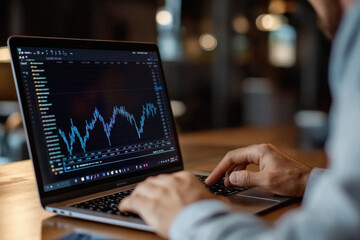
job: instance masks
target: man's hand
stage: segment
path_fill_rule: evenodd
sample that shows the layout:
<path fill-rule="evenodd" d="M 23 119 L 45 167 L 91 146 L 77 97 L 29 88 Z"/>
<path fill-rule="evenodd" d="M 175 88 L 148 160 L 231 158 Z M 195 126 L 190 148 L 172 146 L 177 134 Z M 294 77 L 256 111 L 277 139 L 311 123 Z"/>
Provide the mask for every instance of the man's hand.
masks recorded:
<path fill-rule="evenodd" d="M 280 195 L 298 197 L 303 196 L 311 168 L 300 163 L 291 157 L 282 152 L 277 148 L 270 144 L 260 144 L 238 149 L 228 152 L 221 162 L 217 166 L 206 180 L 206 184 L 211 185 L 217 182 L 225 173 L 225 186 L 258 186 Z M 259 172 L 255 172 L 247 171 L 246 168 L 250 164 L 254 164 L 259 165 Z"/>
<path fill-rule="evenodd" d="M 156 177 L 150 177 L 138 185 L 130 196 L 121 201 L 119 207 L 120 211 L 128 211 L 136 213 L 141 216 L 144 221 L 155 229 L 158 234 L 163 237 L 168 237 L 168 232 L 173 221 L 179 212 L 188 205 L 197 201 L 208 199 L 220 198 L 210 193 L 198 179 L 192 174 L 186 171 L 182 171 L 169 175 L 160 175 Z"/>
<path fill-rule="evenodd" d="M 268 144 L 261 144 L 239 149 L 229 152 L 213 171 L 211 175 L 207 178 L 206 183 L 210 185 L 216 183 L 225 173 L 225 185 L 246 186 L 259 186 L 269 190 L 279 195 L 294 196 L 302 196 L 304 192 L 307 181 L 311 168 L 301 164 L 292 158 L 273 146 Z M 154 228 L 157 233 L 163 237 L 168 237 L 168 232 L 173 221 L 182 209 L 191 204 L 197 201 L 216 198 L 225 201 L 225 198 L 216 196 L 209 192 L 197 178 L 189 172 L 185 171 L 167 175 L 160 175 L 156 177 L 150 177 L 146 180 L 138 185 L 130 196 L 121 201 L 119 208 L 122 211 L 128 211 L 136 213 L 141 216 L 144 221 Z M 260 172 L 250 172 L 245 169 L 248 164 L 255 164 L 259 165 Z"/>

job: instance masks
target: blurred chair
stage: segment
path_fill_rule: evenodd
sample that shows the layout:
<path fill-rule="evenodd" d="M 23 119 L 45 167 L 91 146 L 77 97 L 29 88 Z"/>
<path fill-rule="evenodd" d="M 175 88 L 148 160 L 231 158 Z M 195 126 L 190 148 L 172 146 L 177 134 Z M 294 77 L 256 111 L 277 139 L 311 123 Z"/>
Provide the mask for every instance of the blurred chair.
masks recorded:
<path fill-rule="evenodd" d="M 293 115 L 295 111 L 295 105 L 294 96 L 287 94 L 276 89 L 273 82 L 267 78 L 248 78 L 243 81 L 242 89 L 243 99 L 243 114 L 244 124 L 255 126 L 264 126 L 277 125 L 292 122 Z"/>
<path fill-rule="evenodd" d="M 301 110 L 296 113 L 294 118 L 297 129 L 297 137 L 298 147 L 302 149 L 306 149 L 323 148 L 328 134 L 328 116 L 325 112 L 314 110 Z"/>
<path fill-rule="evenodd" d="M 276 121 L 276 110 L 275 106 L 276 104 L 276 100 L 273 86 L 270 80 L 265 78 L 248 78 L 243 81 L 243 113 L 244 123 L 248 125 L 252 125 L 261 126 L 274 124 Z"/>

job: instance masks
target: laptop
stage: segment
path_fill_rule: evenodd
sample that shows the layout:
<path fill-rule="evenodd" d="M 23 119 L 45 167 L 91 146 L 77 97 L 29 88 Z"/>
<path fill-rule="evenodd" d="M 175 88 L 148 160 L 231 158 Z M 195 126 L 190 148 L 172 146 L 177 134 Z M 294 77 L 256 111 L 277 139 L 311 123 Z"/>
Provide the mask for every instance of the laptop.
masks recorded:
<path fill-rule="evenodd" d="M 183 170 L 183 163 L 158 48 L 156 44 L 90 40 L 12 36 L 8 40 L 15 83 L 22 114 L 29 152 L 34 168 L 41 205 L 45 210 L 61 215 L 149 231 L 154 231 L 136 214 L 119 212 L 117 206 L 121 199 L 129 195 L 136 184 L 151 176 L 163 173 L 171 173 Z M 280 197 L 259 188 L 227 188 L 220 182 L 208 188 L 215 193 L 228 196 L 233 204 L 234 209 L 251 213 L 258 214 L 287 202 L 290 198 Z M 206 174 L 199 174 L 200 179 L 206 178 Z"/>

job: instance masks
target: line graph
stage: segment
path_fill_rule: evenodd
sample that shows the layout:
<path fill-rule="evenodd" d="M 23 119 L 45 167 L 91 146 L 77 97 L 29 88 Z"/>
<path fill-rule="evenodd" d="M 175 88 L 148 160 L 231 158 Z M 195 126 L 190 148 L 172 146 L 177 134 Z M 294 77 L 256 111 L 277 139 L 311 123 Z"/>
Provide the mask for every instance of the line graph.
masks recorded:
<path fill-rule="evenodd" d="M 112 115 L 107 123 L 96 107 L 93 113 L 93 117 L 89 123 L 86 119 L 85 122 L 85 135 L 81 137 L 78 127 L 73 124 L 72 118 L 70 118 L 71 126 L 71 130 L 67 135 L 63 130 L 59 129 L 59 133 L 63 140 L 66 145 L 68 151 L 71 156 L 72 154 L 76 137 L 79 141 L 82 149 L 86 154 L 86 146 L 87 142 L 90 138 L 90 133 L 95 127 L 95 125 L 99 120 L 102 125 L 105 134 L 108 140 L 110 147 L 111 145 L 111 141 L 110 136 L 115 123 L 118 116 L 126 118 L 129 123 L 134 127 L 137 133 L 139 140 L 144 130 L 145 119 L 156 116 L 157 112 L 157 107 L 152 103 L 145 103 L 142 107 L 142 113 L 138 122 L 136 120 L 133 114 L 129 113 L 124 106 L 115 106 L 114 105 Z"/>

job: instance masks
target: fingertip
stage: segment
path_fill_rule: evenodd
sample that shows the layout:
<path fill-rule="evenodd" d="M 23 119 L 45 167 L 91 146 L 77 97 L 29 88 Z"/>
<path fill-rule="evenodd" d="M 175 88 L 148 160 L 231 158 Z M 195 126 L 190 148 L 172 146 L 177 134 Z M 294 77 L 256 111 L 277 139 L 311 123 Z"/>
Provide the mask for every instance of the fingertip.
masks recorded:
<path fill-rule="evenodd" d="M 212 176 L 214 175 L 210 175 L 204 180 L 206 181 L 204 181 L 206 185 L 213 185 L 216 181 L 216 177 Z"/>
<path fill-rule="evenodd" d="M 128 202 L 126 198 L 124 199 L 119 203 L 118 208 L 120 211 L 127 211 L 128 210 L 127 207 L 128 209 L 127 203 L 128 205 L 127 201 Z"/>
<path fill-rule="evenodd" d="M 118 208 L 120 211 L 120 212 L 124 212 L 127 210 L 120 204 L 119 203 Z"/>
<path fill-rule="evenodd" d="M 121 211 L 125 210 L 124 209 L 123 203 L 121 201 L 118 206 L 118 209 Z"/>
<path fill-rule="evenodd" d="M 240 179 L 239 173 L 240 174 L 242 173 L 240 172 L 234 172 L 230 174 L 229 179 L 230 184 L 237 186 L 241 185 L 245 185 L 244 184 Z"/>
<path fill-rule="evenodd" d="M 224 181 L 224 185 L 227 187 L 230 187 L 231 185 L 231 184 L 228 177 L 226 177 Z"/>
<path fill-rule="evenodd" d="M 209 185 L 211 182 L 211 175 L 210 175 L 205 179 L 204 183 L 205 181 L 205 184 Z"/>

